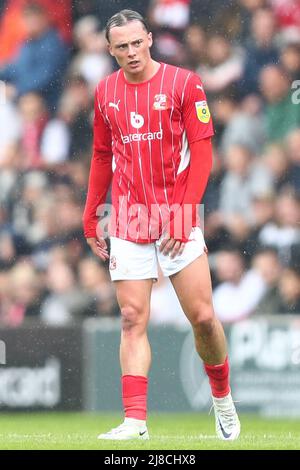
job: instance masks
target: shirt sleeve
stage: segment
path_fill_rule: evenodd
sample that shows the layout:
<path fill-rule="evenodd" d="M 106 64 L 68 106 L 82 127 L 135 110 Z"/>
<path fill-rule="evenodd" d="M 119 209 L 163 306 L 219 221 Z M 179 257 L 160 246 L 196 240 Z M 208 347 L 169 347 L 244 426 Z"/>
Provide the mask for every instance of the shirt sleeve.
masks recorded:
<path fill-rule="evenodd" d="M 212 166 L 212 147 L 210 138 L 206 138 L 191 144 L 190 148 L 191 156 L 190 165 L 187 170 L 188 174 L 186 182 L 186 190 L 181 205 L 181 210 L 176 213 L 170 223 L 170 230 L 169 232 L 171 237 L 182 242 L 187 242 L 192 228 L 198 226 L 200 221 L 199 220 L 198 211 L 199 205 L 205 192 Z M 178 225 L 182 228 L 180 237 L 176 236 L 175 229 Z M 175 193 L 176 191 L 176 184 L 175 186 Z M 182 173 L 179 176 L 180 179 Z"/>
<path fill-rule="evenodd" d="M 193 72 L 187 80 L 183 93 L 182 110 L 183 122 L 189 144 L 195 141 L 210 137 L 214 134 L 212 120 L 209 109 L 207 104 L 206 97 L 200 77 Z"/>
<path fill-rule="evenodd" d="M 112 178 L 112 139 L 110 129 L 104 118 L 98 102 L 98 94 L 96 91 L 95 100 L 94 135 L 93 154 L 91 163 L 88 187 L 88 191 L 83 218 L 84 233 L 86 238 L 91 237 L 96 237 L 98 220 L 97 211 L 98 207 L 105 203 L 106 197 Z"/>

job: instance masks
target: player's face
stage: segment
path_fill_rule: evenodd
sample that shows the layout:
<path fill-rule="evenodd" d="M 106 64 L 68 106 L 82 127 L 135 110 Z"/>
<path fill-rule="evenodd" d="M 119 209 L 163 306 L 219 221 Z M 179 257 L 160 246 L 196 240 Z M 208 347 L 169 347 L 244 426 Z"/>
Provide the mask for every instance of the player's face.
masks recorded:
<path fill-rule="evenodd" d="M 125 72 L 126 76 L 135 80 L 139 78 L 143 79 L 143 76 L 151 59 L 150 52 L 150 48 L 152 44 L 152 34 L 147 32 L 140 21 L 133 21 L 123 26 L 117 27 L 113 27 L 110 31 L 110 39 L 109 50 L 111 55 L 115 57 L 119 65 Z"/>

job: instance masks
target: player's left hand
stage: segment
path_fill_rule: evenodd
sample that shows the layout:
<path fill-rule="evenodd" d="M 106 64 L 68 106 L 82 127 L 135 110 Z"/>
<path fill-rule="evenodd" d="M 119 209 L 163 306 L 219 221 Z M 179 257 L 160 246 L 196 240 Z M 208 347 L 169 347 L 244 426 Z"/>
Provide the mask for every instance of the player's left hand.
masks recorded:
<path fill-rule="evenodd" d="M 161 252 L 165 255 L 169 255 L 171 259 L 175 258 L 177 256 L 181 255 L 184 249 L 185 245 L 183 242 L 176 240 L 168 235 L 165 235 L 160 245 L 159 250 Z"/>

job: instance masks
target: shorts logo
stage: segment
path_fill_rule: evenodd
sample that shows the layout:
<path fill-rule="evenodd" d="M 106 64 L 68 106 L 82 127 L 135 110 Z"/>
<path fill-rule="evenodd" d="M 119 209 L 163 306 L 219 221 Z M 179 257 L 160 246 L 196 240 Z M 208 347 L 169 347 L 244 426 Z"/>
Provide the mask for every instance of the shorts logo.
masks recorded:
<path fill-rule="evenodd" d="M 136 129 L 140 129 L 144 124 L 144 120 L 143 116 L 140 115 L 134 112 L 131 112 L 130 115 L 130 121 L 132 126 Z"/>
<path fill-rule="evenodd" d="M 157 94 L 156 96 L 155 94 L 153 108 L 155 110 L 165 110 L 169 108 L 168 103 L 167 96 L 164 94 Z"/>
<path fill-rule="evenodd" d="M 210 112 L 206 101 L 200 101 L 195 103 L 197 115 L 198 119 L 203 123 L 208 123 L 210 119 Z"/>
<path fill-rule="evenodd" d="M 115 256 L 111 256 L 110 260 L 109 269 L 110 270 L 115 270 L 117 266 L 116 259 L 116 257 Z"/>

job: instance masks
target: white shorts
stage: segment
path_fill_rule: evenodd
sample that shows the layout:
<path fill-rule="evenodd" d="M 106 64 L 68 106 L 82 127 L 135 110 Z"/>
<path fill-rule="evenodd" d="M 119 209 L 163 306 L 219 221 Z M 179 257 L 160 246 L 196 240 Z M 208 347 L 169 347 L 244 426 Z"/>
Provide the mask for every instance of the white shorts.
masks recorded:
<path fill-rule="evenodd" d="M 186 243 L 182 254 L 171 259 L 169 255 L 165 255 L 158 250 L 162 240 L 162 238 L 153 243 L 146 244 L 136 243 L 111 236 L 110 257 L 109 270 L 112 281 L 123 280 L 131 280 L 154 279 L 158 279 L 158 263 L 164 276 L 168 277 L 180 271 L 201 255 L 206 249 L 204 238 L 201 230 L 198 226 L 192 229 L 189 239 L 190 241 Z"/>

